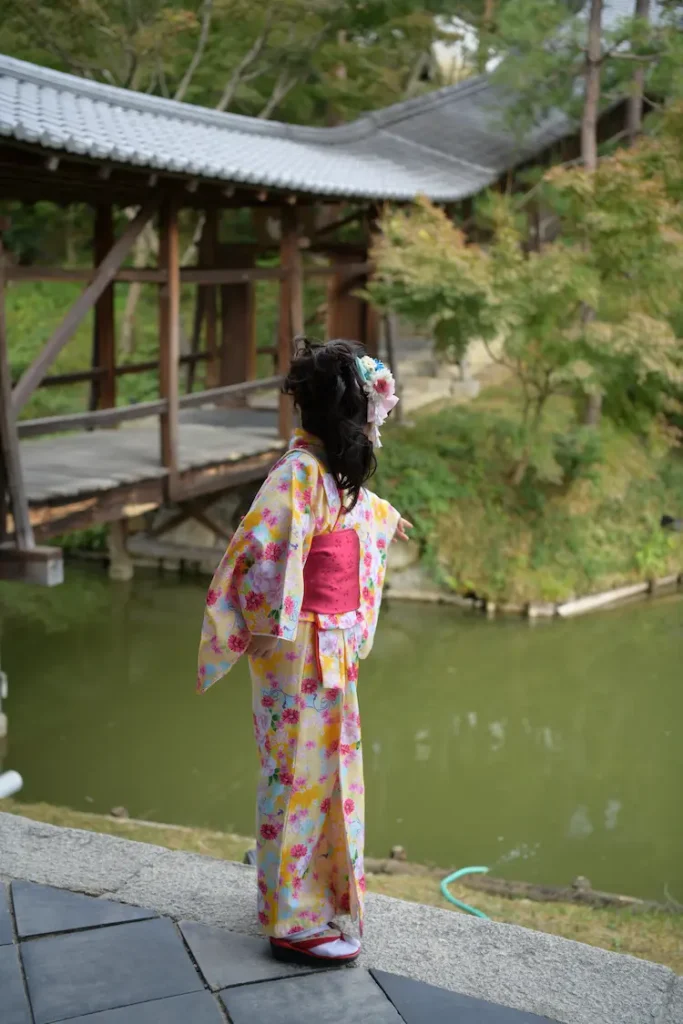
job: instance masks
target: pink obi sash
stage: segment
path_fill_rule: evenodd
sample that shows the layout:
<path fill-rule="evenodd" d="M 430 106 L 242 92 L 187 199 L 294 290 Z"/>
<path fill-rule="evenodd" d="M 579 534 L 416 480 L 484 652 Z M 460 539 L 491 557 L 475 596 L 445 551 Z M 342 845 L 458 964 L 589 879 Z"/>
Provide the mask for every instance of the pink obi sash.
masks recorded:
<path fill-rule="evenodd" d="M 303 573 L 304 589 L 302 611 L 325 615 L 341 614 L 357 610 L 360 606 L 360 581 L 359 577 L 360 545 L 358 534 L 352 529 L 343 529 L 324 534 L 319 534 L 313 537 Z"/>

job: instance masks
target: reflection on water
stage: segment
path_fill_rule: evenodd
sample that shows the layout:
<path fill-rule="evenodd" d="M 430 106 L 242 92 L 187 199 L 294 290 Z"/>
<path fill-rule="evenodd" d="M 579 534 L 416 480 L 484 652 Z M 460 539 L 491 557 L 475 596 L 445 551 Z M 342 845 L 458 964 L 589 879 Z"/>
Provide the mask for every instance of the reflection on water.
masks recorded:
<path fill-rule="evenodd" d="M 581 873 L 597 887 L 657 898 L 665 888 L 683 902 L 682 722 L 683 600 L 679 597 L 531 629 L 522 622 L 491 622 L 432 607 L 390 605 L 385 613 L 371 660 L 362 666 L 361 691 L 366 759 L 369 853 L 385 856 L 393 844 L 404 845 L 410 857 L 448 866 L 485 862 L 499 873 L 547 883 L 567 883 Z M 249 685 L 244 665 L 202 699 L 193 694 L 194 663 L 205 585 L 152 577 L 136 579 L 132 585 L 112 585 L 99 574 L 70 569 L 64 586 L 51 592 L 15 587 L 0 590 L 3 666 L 10 676 L 10 762 L 27 780 L 23 797 L 100 811 L 124 804 L 133 816 L 251 832 L 256 767 L 251 732 Z"/>

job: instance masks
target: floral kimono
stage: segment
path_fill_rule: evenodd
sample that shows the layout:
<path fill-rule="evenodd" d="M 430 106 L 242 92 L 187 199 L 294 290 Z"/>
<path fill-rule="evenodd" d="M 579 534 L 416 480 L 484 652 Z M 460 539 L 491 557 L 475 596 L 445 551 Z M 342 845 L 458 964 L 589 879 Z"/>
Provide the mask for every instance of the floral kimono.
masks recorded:
<path fill-rule="evenodd" d="M 274 635 L 283 639 L 267 658 L 249 658 L 253 689 L 253 720 L 261 767 L 257 804 L 258 917 L 267 935 L 280 938 L 327 924 L 341 914 L 348 914 L 362 926 L 364 878 L 364 791 L 359 710 L 357 695 L 358 662 L 371 651 L 379 612 L 388 548 L 399 522 L 399 512 L 364 488 L 353 511 L 344 514 L 335 481 L 323 465 L 323 450 L 312 436 L 296 431 L 290 450 L 271 472 L 231 542 L 209 588 L 199 655 L 198 691 L 203 692 L 229 671 L 246 649 L 251 634 Z M 314 535 L 326 534 L 342 526 L 357 533 L 360 551 L 360 608 L 347 613 L 322 615 L 302 610 L 304 568 Z"/>

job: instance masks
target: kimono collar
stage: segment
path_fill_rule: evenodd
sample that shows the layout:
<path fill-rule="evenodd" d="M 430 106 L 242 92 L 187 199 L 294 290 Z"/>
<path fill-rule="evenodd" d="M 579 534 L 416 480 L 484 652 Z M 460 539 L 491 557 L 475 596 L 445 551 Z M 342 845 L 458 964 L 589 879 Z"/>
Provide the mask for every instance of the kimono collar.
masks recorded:
<path fill-rule="evenodd" d="M 296 428 L 292 436 L 290 442 L 289 449 L 298 449 L 324 451 L 324 447 L 322 441 L 318 438 L 304 430 L 300 428 Z"/>

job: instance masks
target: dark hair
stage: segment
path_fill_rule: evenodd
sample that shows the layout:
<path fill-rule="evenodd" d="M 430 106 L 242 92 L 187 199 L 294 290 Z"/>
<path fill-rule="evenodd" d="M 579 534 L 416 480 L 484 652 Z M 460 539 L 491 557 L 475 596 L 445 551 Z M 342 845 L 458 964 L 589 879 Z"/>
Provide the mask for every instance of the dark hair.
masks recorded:
<path fill-rule="evenodd" d="M 362 486 L 375 473 L 376 461 L 372 444 L 365 431 L 368 406 L 356 360 L 366 354 L 364 348 L 356 342 L 339 340 L 321 343 L 302 338 L 296 340 L 295 354 L 283 387 L 284 393 L 292 396 L 301 416 L 302 428 L 322 441 L 327 465 L 340 491 L 347 493 L 345 511 L 351 511 L 357 503 Z"/>

